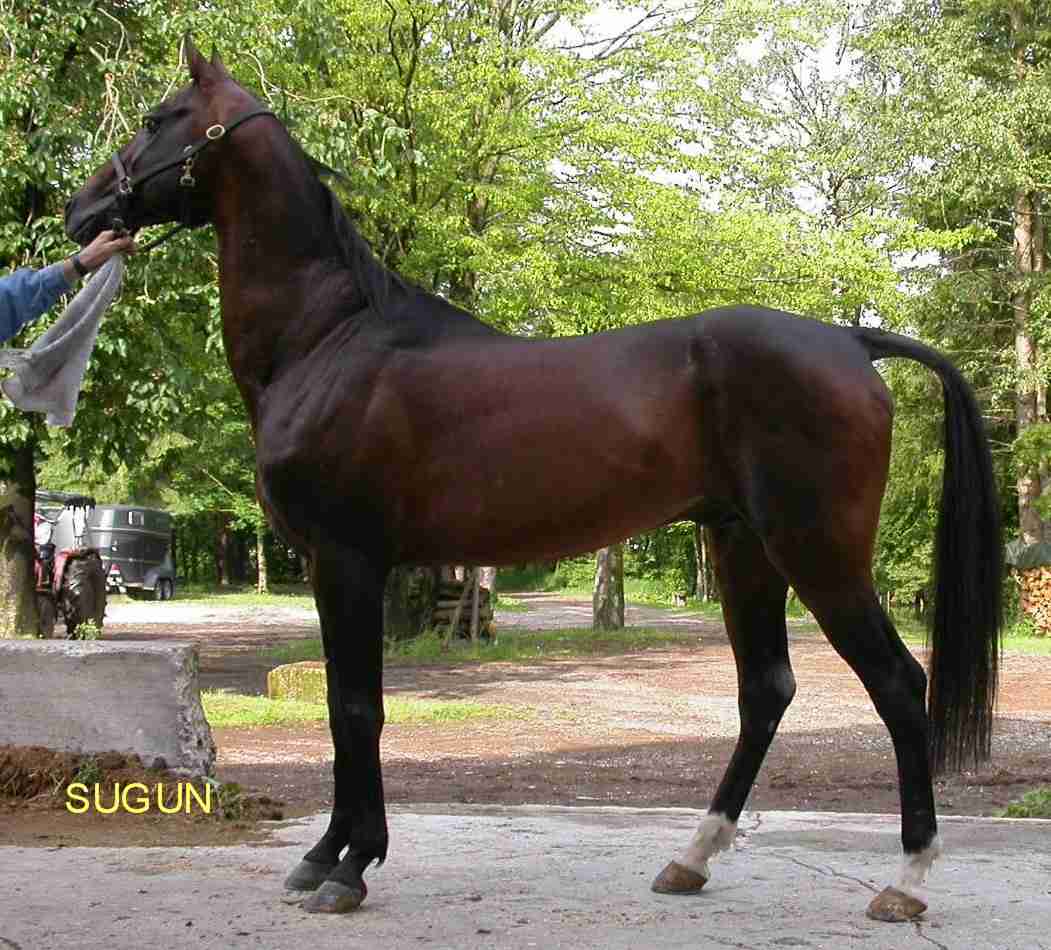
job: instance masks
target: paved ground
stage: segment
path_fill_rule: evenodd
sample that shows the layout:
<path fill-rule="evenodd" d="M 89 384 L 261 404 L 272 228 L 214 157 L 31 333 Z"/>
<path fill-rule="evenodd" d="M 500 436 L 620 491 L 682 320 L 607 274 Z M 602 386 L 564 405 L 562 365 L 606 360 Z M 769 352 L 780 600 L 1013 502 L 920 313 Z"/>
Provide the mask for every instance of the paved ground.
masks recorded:
<path fill-rule="evenodd" d="M 323 827 L 323 816 L 278 826 L 273 843 L 221 848 L 76 848 L 48 849 L 0 848 L 0 948 L 7 950 L 64 950 L 68 948 L 268 948 L 351 948 L 471 950 L 626 950 L 630 948 L 805 948 L 1047 950 L 1051 947 L 1051 822 L 951 818 L 941 824 L 947 855 L 935 865 L 927 917 L 918 924 L 888 925 L 867 920 L 863 908 L 897 870 L 898 825 L 895 817 L 772 812 L 744 815 L 736 850 L 718 857 L 714 878 L 700 897 L 654 896 L 648 888 L 651 877 L 689 839 L 700 815 L 686 810 L 464 806 L 396 808 L 391 816 L 392 848 L 387 865 L 369 874 L 371 893 L 362 911 L 342 918 L 314 917 L 281 900 L 281 877 Z"/>

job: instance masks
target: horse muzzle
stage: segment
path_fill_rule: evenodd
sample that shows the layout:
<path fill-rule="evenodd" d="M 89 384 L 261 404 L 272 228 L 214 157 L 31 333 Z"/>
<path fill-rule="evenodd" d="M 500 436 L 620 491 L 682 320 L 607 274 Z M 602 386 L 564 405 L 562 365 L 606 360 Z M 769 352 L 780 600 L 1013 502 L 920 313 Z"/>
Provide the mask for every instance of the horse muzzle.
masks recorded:
<path fill-rule="evenodd" d="M 65 230 L 68 237 L 81 246 L 88 244 L 100 233 L 105 230 L 133 230 L 127 209 L 121 208 L 115 194 L 104 195 L 93 201 L 85 203 L 81 192 L 69 200 L 65 207 Z"/>

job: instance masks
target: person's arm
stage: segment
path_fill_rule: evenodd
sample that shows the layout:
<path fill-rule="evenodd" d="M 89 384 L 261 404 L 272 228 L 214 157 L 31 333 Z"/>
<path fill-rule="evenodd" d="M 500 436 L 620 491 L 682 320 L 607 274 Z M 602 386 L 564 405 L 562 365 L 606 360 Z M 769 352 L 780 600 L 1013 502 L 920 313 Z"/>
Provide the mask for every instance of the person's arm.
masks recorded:
<path fill-rule="evenodd" d="M 100 267 L 116 253 L 134 253 L 135 249 L 132 237 L 125 232 L 120 234 L 110 229 L 102 232 L 90 243 L 81 249 L 77 254 L 63 262 L 64 273 L 71 288 L 81 278 L 86 276 Z"/>
<path fill-rule="evenodd" d="M 27 324 L 37 318 L 53 306 L 61 296 L 72 289 L 72 283 L 68 281 L 65 272 L 66 262 L 60 262 L 39 270 L 21 269 L 0 280 L 0 342 L 11 339 Z"/>
<path fill-rule="evenodd" d="M 102 232 L 75 256 L 39 270 L 21 269 L 0 280 L 0 343 L 10 339 L 27 324 L 36 319 L 53 306 L 62 295 L 72 290 L 80 278 L 95 270 L 116 253 L 133 253 L 135 249 L 132 237 L 108 230 Z"/>

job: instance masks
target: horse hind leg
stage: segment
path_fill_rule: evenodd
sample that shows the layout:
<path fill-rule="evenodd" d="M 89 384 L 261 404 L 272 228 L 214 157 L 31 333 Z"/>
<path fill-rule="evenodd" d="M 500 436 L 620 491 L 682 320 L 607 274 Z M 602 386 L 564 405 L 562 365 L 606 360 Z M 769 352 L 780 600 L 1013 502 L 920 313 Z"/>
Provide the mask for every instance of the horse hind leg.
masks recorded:
<path fill-rule="evenodd" d="M 795 693 L 795 682 L 789 659 L 785 615 L 786 581 L 771 563 L 758 536 L 739 520 L 710 530 L 715 570 L 722 598 L 724 619 L 737 665 L 740 726 L 739 737 L 733 756 L 700 827 L 679 858 L 670 862 L 655 879 L 651 888 L 658 893 L 685 894 L 698 892 L 710 878 L 709 858 L 732 845 L 739 817 L 781 719 Z"/>
<path fill-rule="evenodd" d="M 368 893 L 363 876 L 370 863 L 385 860 L 388 838 L 378 744 L 384 720 L 382 693 L 382 598 L 385 573 L 355 553 L 337 551 L 314 557 L 311 570 L 326 656 L 327 699 L 334 750 L 334 796 L 332 814 L 326 832 L 285 880 L 286 889 L 312 892 L 302 904 L 310 912 L 340 913 L 356 909 Z"/>
<path fill-rule="evenodd" d="M 928 907 L 922 886 L 932 863 L 940 853 L 929 759 L 928 722 L 925 706 L 926 676 L 922 667 L 905 646 L 881 606 L 868 580 L 814 590 L 802 585 L 796 588 L 815 616 L 832 645 L 860 678 L 891 736 L 897 762 L 901 808 L 901 837 L 905 859 L 898 882 L 884 889 L 869 905 L 867 915 L 876 920 L 898 922 L 914 919 Z"/>

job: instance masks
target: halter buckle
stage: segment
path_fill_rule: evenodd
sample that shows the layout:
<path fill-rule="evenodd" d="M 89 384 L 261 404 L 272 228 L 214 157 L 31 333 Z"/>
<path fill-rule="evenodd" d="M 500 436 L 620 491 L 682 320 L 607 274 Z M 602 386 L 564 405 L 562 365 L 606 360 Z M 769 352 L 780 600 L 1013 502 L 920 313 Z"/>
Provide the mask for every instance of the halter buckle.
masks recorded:
<path fill-rule="evenodd" d="M 208 140 L 214 141 L 223 137 L 226 133 L 225 127 L 221 124 L 216 124 L 211 126 L 206 130 L 205 135 Z"/>
<path fill-rule="evenodd" d="M 179 181 L 180 186 L 190 188 L 194 187 L 196 183 L 195 179 L 192 174 L 192 170 L 195 159 L 195 155 L 191 155 L 186 158 L 182 168 L 183 173 Z"/>
<path fill-rule="evenodd" d="M 133 188 L 129 178 L 125 177 L 118 182 L 118 193 L 123 196 L 129 196 L 132 194 Z"/>

